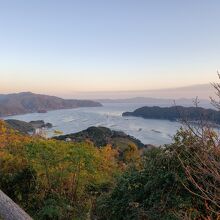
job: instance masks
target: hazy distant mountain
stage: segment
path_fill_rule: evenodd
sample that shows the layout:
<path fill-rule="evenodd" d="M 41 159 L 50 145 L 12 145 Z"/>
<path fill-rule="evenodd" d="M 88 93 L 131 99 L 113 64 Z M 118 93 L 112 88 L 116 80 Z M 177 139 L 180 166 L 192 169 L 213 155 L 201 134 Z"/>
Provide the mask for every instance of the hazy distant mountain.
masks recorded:
<path fill-rule="evenodd" d="M 183 98 L 174 100 L 174 99 L 157 98 L 143 97 L 134 97 L 136 98 L 120 99 L 100 99 L 96 100 L 104 104 L 105 103 L 141 103 L 145 105 L 152 106 L 167 106 L 167 107 L 175 105 L 181 105 L 187 107 L 195 105 L 195 99 L 189 99 Z M 211 105 L 210 100 L 202 99 L 201 100 L 197 100 L 199 101 L 198 105 L 202 107 L 209 108 L 213 108 L 212 103 Z"/>
<path fill-rule="evenodd" d="M 100 106 L 102 105 L 98 102 L 87 100 L 65 99 L 60 98 L 53 96 L 44 95 L 36 94 L 29 92 L 22 92 L 24 93 L 19 93 L 3 95 L 0 95 L 0 117 L 5 116 L 21 114 L 37 112 L 42 112 L 42 113 L 47 111 L 61 109 L 68 109 L 80 107 L 95 107 Z"/>
<path fill-rule="evenodd" d="M 125 99 L 135 97 L 142 97 L 163 98 L 174 99 L 187 98 L 191 99 L 198 96 L 201 99 L 209 99 L 210 96 L 214 96 L 215 92 L 211 84 L 202 84 L 198 85 L 194 85 L 181 87 L 174 88 L 160 89 L 150 89 L 146 88 L 146 90 L 128 91 L 111 91 L 89 92 L 75 92 L 71 94 L 67 94 L 63 96 L 70 97 L 68 96 L 75 97 L 94 99 Z"/>
<path fill-rule="evenodd" d="M 194 85 L 176 88 L 165 89 L 159 90 L 153 90 L 149 91 L 149 93 L 153 93 L 159 97 L 164 98 L 164 97 L 168 98 L 176 98 L 174 99 L 181 98 L 193 98 L 197 97 L 200 99 L 209 99 L 210 96 L 214 96 L 215 94 L 214 88 L 213 88 L 211 84 L 202 84 L 198 85 Z"/>

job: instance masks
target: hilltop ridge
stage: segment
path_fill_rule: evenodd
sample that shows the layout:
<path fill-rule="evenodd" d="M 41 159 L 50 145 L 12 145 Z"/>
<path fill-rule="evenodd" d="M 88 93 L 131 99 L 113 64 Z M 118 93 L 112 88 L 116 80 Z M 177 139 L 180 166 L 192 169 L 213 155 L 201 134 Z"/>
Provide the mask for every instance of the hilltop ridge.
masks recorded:
<path fill-rule="evenodd" d="M 0 117 L 15 115 L 29 113 L 33 113 L 38 112 L 43 113 L 52 110 L 64 109 L 68 109 L 82 107 L 94 107 L 103 106 L 98 102 L 89 100 L 69 99 L 64 99 L 54 96 L 45 95 L 37 94 L 30 92 L 20 92 L 22 93 L 5 94 L 7 95 L 1 94 L 0 95 Z"/>

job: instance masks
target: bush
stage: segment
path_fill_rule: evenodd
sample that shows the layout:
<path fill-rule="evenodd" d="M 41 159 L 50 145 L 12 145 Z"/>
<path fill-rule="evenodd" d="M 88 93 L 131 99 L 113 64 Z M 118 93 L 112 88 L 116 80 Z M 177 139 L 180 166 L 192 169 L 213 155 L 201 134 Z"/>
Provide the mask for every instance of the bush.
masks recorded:
<path fill-rule="evenodd" d="M 97 211 L 99 219 L 156 219 L 183 219 L 183 215 L 188 216 L 192 219 L 211 218 L 215 219 L 218 214 L 218 207 L 212 205 L 213 211 L 207 210 L 207 204 L 211 204 L 209 201 L 205 201 L 199 196 L 195 196 L 200 194 L 199 190 L 193 182 L 187 177 L 185 168 L 182 163 L 182 161 L 186 162 L 188 167 L 194 167 L 196 155 L 202 155 L 205 148 L 210 147 L 211 142 L 207 142 L 205 146 L 202 147 L 201 143 L 196 136 L 191 133 L 190 131 L 180 130 L 177 134 L 174 140 L 174 143 L 164 148 L 160 148 L 149 150 L 144 157 L 144 168 L 141 170 L 131 170 L 125 173 L 117 182 L 116 186 L 111 193 L 106 195 L 99 199 Z M 201 175 L 201 178 L 206 178 L 205 176 Z M 207 179 L 203 179 L 204 183 Z M 185 153 L 187 149 L 187 156 Z"/>

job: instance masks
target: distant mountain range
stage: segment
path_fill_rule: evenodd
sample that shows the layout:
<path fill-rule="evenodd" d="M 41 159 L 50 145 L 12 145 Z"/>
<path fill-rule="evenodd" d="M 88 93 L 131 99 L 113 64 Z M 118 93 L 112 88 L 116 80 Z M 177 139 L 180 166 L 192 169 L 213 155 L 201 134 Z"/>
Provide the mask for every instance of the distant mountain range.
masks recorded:
<path fill-rule="evenodd" d="M 68 109 L 80 107 L 94 107 L 103 106 L 98 102 L 88 100 L 66 99 L 64 99 L 53 96 L 44 95 L 36 94 L 29 92 L 24 92 L 20 93 L 16 93 L 12 94 L 0 95 L 0 117 L 15 115 L 20 114 L 39 112 L 43 113 L 47 111 L 53 110 L 64 109 Z"/>
<path fill-rule="evenodd" d="M 220 111 L 218 111 L 211 109 L 207 109 L 199 107 L 185 107 L 181 106 L 165 107 L 162 108 L 157 106 L 152 107 L 146 106 L 144 107 L 139 108 L 132 112 L 125 112 L 121 115 L 124 116 L 130 116 L 141 117 L 147 119 L 162 119 L 174 121 L 179 120 L 186 120 L 190 122 L 195 121 L 199 121 L 201 120 L 210 122 L 216 124 L 220 125 Z"/>
<path fill-rule="evenodd" d="M 209 99 L 210 96 L 215 96 L 215 91 L 212 85 L 210 84 L 199 84 L 197 85 L 193 85 L 181 87 L 172 88 L 160 89 L 150 89 L 146 88 L 145 90 L 123 91 L 108 91 L 86 92 L 77 92 L 71 93 L 71 97 L 76 97 L 94 99 L 126 99 L 132 97 L 145 97 L 160 98 L 175 99 L 188 98 L 190 99 L 198 97 L 200 99 Z M 70 96 L 70 94 L 68 95 L 65 96 Z"/>
<path fill-rule="evenodd" d="M 183 106 L 188 107 L 195 105 L 195 99 L 186 98 L 176 99 L 177 100 L 171 99 L 159 98 L 141 97 L 134 97 L 136 98 L 120 99 L 101 99 L 95 100 L 104 104 L 105 103 L 139 103 L 143 104 L 147 106 L 152 106 L 169 107 L 174 105 L 179 105 Z M 214 108 L 212 104 L 211 105 L 210 100 L 202 99 L 200 100 L 198 100 L 198 105 L 205 108 Z"/>

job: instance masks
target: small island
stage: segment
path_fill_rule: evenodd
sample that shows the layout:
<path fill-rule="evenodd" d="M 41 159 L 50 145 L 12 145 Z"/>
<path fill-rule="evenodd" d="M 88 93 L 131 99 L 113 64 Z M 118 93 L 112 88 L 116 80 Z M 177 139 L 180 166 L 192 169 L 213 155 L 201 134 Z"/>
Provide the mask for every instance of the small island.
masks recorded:
<path fill-rule="evenodd" d="M 220 112 L 212 109 L 207 109 L 199 107 L 185 107 L 181 106 L 163 107 L 154 106 L 152 107 L 146 106 L 144 107 L 139 108 L 132 112 L 125 112 L 121 115 L 124 116 L 128 116 L 141 117 L 147 119 L 157 119 L 164 120 L 177 121 L 181 120 L 194 121 L 199 121 L 202 119 L 205 121 L 211 122 L 211 123 L 220 125 Z"/>

